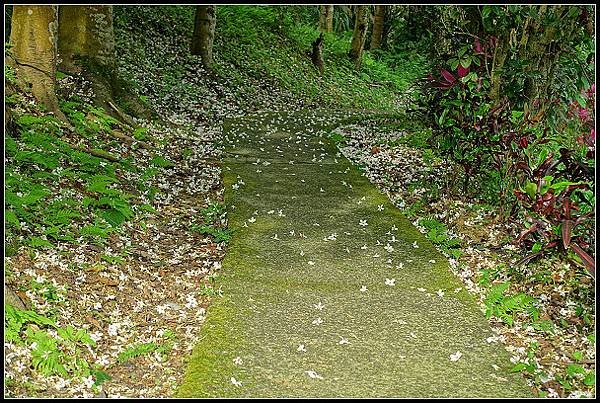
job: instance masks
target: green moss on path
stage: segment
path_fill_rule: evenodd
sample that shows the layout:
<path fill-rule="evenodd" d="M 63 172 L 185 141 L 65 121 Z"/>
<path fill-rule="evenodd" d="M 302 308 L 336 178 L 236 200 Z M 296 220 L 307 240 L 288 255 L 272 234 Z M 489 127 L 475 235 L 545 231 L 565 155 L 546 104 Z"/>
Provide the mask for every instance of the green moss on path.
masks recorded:
<path fill-rule="evenodd" d="M 230 121 L 224 130 L 230 147 L 224 164 L 225 198 L 234 235 L 223 264 L 222 295 L 211 306 L 199 342 L 191 356 L 184 381 L 176 393 L 181 397 L 384 397 L 525 397 L 533 395 L 519 374 L 511 374 L 508 354 L 501 345 L 485 341 L 493 334 L 486 319 L 466 290 L 454 292 L 463 285 L 449 270 L 446 260 L 359 171 L 340 155 L 325 134 L 328 127 L 353 117 L 342 113 L 323 114 L 298 112 L 286 114 L 264 114 Z M 456 362 L 449 359 L 456 351 L 463 354 Z M 386 285 L 386 280 L 395 279 L 395 285 Z M 302 343 L 307 351 L 297 351 Z"/>

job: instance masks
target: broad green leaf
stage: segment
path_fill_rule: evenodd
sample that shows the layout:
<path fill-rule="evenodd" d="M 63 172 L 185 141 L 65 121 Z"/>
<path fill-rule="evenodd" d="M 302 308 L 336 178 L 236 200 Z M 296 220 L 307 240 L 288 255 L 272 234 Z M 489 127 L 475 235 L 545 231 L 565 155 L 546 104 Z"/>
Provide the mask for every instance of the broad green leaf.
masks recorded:
<path fill-rule="evenodd" d="M 511 372 L 519 372 L 524 370 L 528 367 L 527 366 L 525 363 L 521 362 L 517 364 L 511 369 Z"/>
<path fill-rule="evenodd" d="M 535 183 L 531 182 L 527 182 L 527 183 L 524 190 L 527 195 L 533 200 L 535 200 L 536 193 L 537 189 L 537 185 Z"/>
<path fill-rule="evenodd" d="M 105 220 L 113 227 L 117 227 L 121 225 L 126 221 L 126 217 L 119 211 L 111 208 L 112 209 L 104 210 L 102 214 L 102 215 Z"/>

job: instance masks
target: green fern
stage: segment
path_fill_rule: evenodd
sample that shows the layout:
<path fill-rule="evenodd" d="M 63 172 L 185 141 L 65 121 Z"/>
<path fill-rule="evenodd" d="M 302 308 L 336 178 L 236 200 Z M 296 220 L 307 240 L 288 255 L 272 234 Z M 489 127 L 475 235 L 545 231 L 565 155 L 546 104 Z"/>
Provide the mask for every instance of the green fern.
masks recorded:
<path fill-rule="evenodd" d="M 69 374 L 63 363 L 64 359 L 64 354 L 58 349 L 57 340 L 51 337 L 44 331 L 40 330 L 34 331 L 29 327 L 26 332 L 28 340 L 32 343 L 35 343 L 35 348 L 31 349 L 32 364 L 34 369 L 47 376 L 58 375 L 65 377 Z"/>
<path fill-rule="evenodd" d="M 486 317 L 495 316 L 499 318 L 505 323 L 512 326 L 516 315 L 520 313 L 525 313 L 535 321 L 539 318 L 539 312 L 535 305 L 536 299 L 523 293 L 507 296 L 503 295 L 511 283 L 505 282 L 492 286 L 484 302 L 486 309 Z"/>
<path fill-rule="evenodd" d="M 118 354 L 117 358 L 118 362 L 122 363 L 132 358 L 151 353 L 159 348 L 159 347 L 156 343 L 150 342 L 151 343 L 136 344 L 127 348 L 126 350 Z"/>
<path fill-rule="evenodd" d="M 451 238 L 447 232 L 448 230 L 445 224 L 431 218 L 424 218 L 419 220 L 419 224 L 427 229 L 426 237 L 448 255 L 454 258 L 458 258 L 463 254 L 459 247 L 461 242 L 459 238 Z"/>
<path fill-rule="evenodd" d="M 20 310 L 7 303 L 5 306 L 5 330 L 4 339 L 7 341 L 21 344 L 22 340 L 20 334 L 25 324 L 29 323 L 33 323 L 40 326 L 46 326 L 57 327 L 54 321 L 31 310 Z"/>
<path fill-rule="evenodd" d="M 5 341 L 13 342 L 20 345 L 25 344 L 31 346 L 31 364 L 35 370 L 46 376 L 58 375 L 66 377 L 70 374 L 76 376 L 87 376 L 90 372 L 90 364 L 81 356 L 85 353 L 84 346 L 96 346 L 95 342 L 85 329 L 75 330 L 71 325 L 64 328 L 58 327 L 54 321 L 33 311 L 26 311 L 17 309 L 7 304 L 5 308 Z M 55 328 L 58 338 L 52 337 L 45 328 Z M 32 323 L 38 327 L 33 328 Z M 25 327 L 25 333 L 22 332 Z"/>
<path fill-rule="evenodd" d="M 107 238 L 113 230 L 109 227 L 106 226 L 98 221 L 93 224 L 84 226 L 80 231 L 80 235 L 89 239 L 96 239 L 100 238 L 103 239 Z"/>
<path fill-rule="evenodd" d="M 200 234 L 204 234 L 212 236 L 216 241 L 220 243 L 222 242 L 227 243 L 231 240 L 232 234 L 232 230 L 228 229 L 224 229 L 216 228 L 211 226 L 205 225 L 192 224 L 191 229 L 200 233 Z"/>
<path fill-rule="evenodd" d="M 212 224 L 216 219 L 220 218 L 224 215 L 225 211 L 225 206 L 221 204 L 217 203 L 211 203 L 207 208 L 203 208 L 201 211 L 204 217 L 205 223 Z"/>
<path fill-rule="evenodd" d="M 28 237 L 27 243 L 30 247 L 35 248 L 54 248 L 54 244 L 53 244 L 47 240 L 45 240 L 39 237 L 33 236 L 29 238 Z"/>
<path fill-rule="evenodd" d="M 160 156 L 155 156 L 150 162 L 151 164 L 156 166 L 158 167 L 167 168 L 172 167 L 175 165 L 173 163 Z"/>

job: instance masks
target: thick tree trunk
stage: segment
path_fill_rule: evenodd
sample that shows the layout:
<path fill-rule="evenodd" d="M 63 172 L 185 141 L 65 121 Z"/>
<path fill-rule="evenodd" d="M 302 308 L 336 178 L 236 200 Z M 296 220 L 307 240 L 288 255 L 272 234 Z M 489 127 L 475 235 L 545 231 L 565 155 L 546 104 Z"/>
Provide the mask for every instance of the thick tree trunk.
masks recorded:
<path fill-rule="evenodd" d="M 382 5 L 376 5 L 375 8 L 373 26 L 372 33 L 370 49 L 376 49 L 381 47 L 382 43 L 384 28 L 385 18 L 388 6 Z"/>
<path fill-rule="evenodd" d="M 321 32 L 333 32 L 333 19 L 334 5 L 321 5 L 321 11 L 319 25 Z"/>
<path fill-rule="evenodd" d="M 81 73 L 91 82 L 95 97 L 95 103 L 103 108 L 106 112 L 131 125 L 136 125 L 129 116 L 115 107 L 114 99 L 120 99 L 122 105 L 127 105 L 127 112 L 137 116 L 151 117 L 152 113 L 139 100 L 135 95 L 125 89 L 127 86 L 119 78 L 117 72 L 112 6 L 87 5 L 77 6 L 65 5 L 59 7 L 58 50 L 60 62 L 59 69 L 65 73 L 74 74 Z"/>
<path fill-rule="evenodd" d="M 112 6 L 77 6 L 65 5 L 59 7 L 59 31 L 58 51 L 60 59 L 59 70 L 69 73 L 77 73 L 82 71 L 82 67 L 89 68 L 89 67 L 106 69 L 112 72 L 116 67 Z"/>
<path fill-rule="evenodd" d="M 10 63 L 14 65 L 19 85 L 25 88 L 31 87 L 31 91 L 35 98 L 50 111 L 54 112 L 59 119 L 67 120 L 58 107 L 58 101 L 55 93 L 57 26 L 57 11 L 56 6 L 38 6 L 14 5 L 12 14 L 10 39 L 12 59 Z"/>
<path fill-rule="evenodd" d="M 205 67 L 208 68 L 213 64 L 213 54 L 212 50 L 216 23 L 216 11 L 214 5 L 209 5 L 207 6 L 197 6 L 194 31 L 190 49 L 192 54 L 201 56 L 202 62 Z"/>
<path fill-rule="evenodd" d="M 349 54 L 350 60 L 354 63 L 357 70 L 360 69 L 362 61 L 362 56 L 368 28 L 369 6 L 362 5 L 360 6 L 356 6 L 356 15 L 351 47 Z"/>

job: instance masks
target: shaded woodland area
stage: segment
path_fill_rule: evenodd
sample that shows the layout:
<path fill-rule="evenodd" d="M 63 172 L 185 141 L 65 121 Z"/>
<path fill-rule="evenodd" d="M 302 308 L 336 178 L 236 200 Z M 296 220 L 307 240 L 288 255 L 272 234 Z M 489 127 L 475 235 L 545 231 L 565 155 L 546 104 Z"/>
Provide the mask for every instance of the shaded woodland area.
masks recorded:
<path fill-rule="evenodd" d="M 216 4 L 167 6 L 71 5 L 5 5 L 5 345 L 5 397 L 174 397 L 211 302 L 220 296 L 220 265 L 236 232 L 229 223 L 222 160 L 232 153 L 225 146 L 233 120 L 256 114 L 306 112 L 316 123 L 330 112 L 336 127 L 318 135 L 337 146 L 339 158 L 347 158 L 389 199 L 450 262 L 450 266 L 476 300 L 514 359 L 512 371 L 521 373 L 537 397 L 591 397 L 595 395 L 595 5 L 338 5 L 268 6 Z"/>

